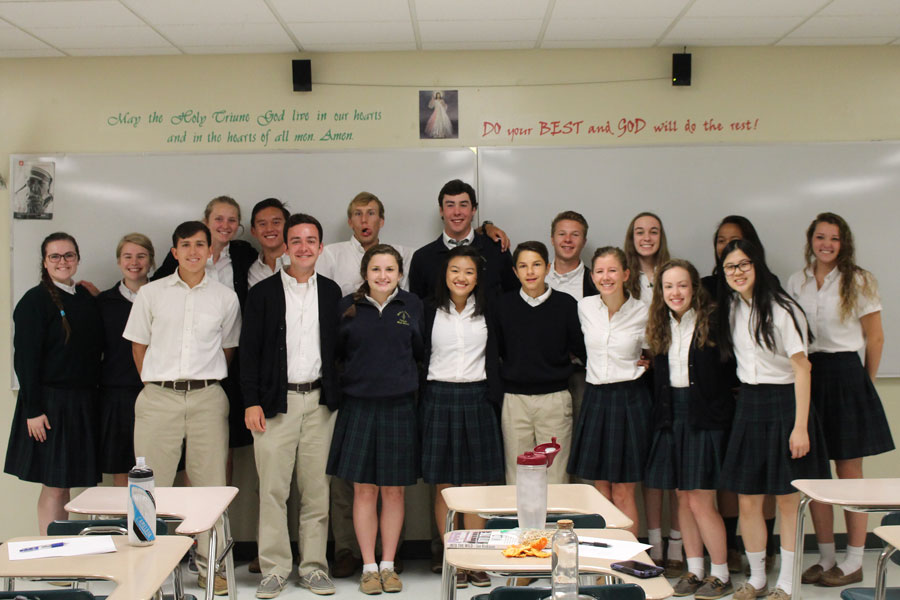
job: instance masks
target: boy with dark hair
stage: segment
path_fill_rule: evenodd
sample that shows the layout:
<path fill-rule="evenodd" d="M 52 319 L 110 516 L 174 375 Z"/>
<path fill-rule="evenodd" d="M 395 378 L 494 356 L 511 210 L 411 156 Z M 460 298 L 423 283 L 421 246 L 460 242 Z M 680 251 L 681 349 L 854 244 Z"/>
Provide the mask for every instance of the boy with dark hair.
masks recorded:
<path fill-rule="evenodd" d="M 285 248 L 284 237 L 284 226 L 291 214 L 282 201 L 275 198 L 267 198 L 254 205 L 251 214 L 251 233 L 260 244 L 261 250 L 258 257 L 250 266 L 248 270 L 248 286 L 251 288 L 262 280 L 271 276 L 279 271 L 290 262 Z"/>

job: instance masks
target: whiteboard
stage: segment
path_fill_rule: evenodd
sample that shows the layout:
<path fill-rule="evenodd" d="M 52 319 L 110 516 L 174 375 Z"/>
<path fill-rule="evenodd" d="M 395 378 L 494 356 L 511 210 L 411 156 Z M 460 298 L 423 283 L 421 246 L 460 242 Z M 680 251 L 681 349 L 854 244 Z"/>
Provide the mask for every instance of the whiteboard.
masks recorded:
<path fill-rule="evenodd" d="M 115 260 L 115 248 L 121 236 L 135 230 L 151 237 L 159 266 L 170 248 L 172 230 L 183 221 L 202 218 L 207 201 L 222 194 L 235 198 L 242 207 L 242 222 L 246 230 L 238 237 L 252 241 L 249 220 L 253 204 L 270 196 L 286 201 L 291 212 L 307 212 L 322 221 L 325 244 L 351 238 L 345 210 L 351 199 L 363 189 L 377 195 L 386 206 L 385 223 L 379 239 L 416 248 L 435 239 L 441 229 L 437 200 L 441 185 L 454 178 L 475 182 L 476 155 L 468 148 L 317 153 L 181 154 L 120 154 L 12 155 L 10 173 L 16 173 L 19 161 L 55 162 L 53 218 L 49 220 L 11 220 L 11 307 L 39 280 L 41 240 L 54 231 L 66 231 L 77 239 L 82 259 L 75 279 L 91 281 L 104 291 L 122 277 Z M 11 190 L 17 189 L 26 182 L 13 181 Z"/>
<path fill-rule="evenodd" d="M 588 244 L 583 257 L 588 260 L 596 247 L 607 245 L 623 246 L 626 227 L 634 215 L 642 211 L 656 212 L 663 221 L 671 255 L 691 260 L 703 275 L 711 273 L 714 264 L 713 235 L 722 216 L 740 214 L 752 220 L 764 245 L 769 266 L 783 282 L 802 267 L 806 228 L 819 212 L 832 211 L 847 219 L 855 238 L 858 264 L 871 271 L 879 281 L 886 341 L 879 373 L 882 378 L 900 376 L 900 279 L 895 273 L 898 246 L 894 230 L 900 216 L 900 143 L 893 142 L 721 146 L 594 148 L 478 148 L 481 214 L 502 223 L 516 242 L 534 238 L 549 244 L 551 219 L 562 210 L 576 210 L 589 220 Z"/>

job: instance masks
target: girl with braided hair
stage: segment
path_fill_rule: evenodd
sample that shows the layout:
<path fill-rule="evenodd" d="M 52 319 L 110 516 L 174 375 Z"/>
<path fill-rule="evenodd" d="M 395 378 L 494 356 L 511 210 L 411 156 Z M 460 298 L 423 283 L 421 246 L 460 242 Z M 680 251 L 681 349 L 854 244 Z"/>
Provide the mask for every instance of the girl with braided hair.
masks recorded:
<path fill-rule="evenodd" d="M 102 321 L 95 301 L 89 292 L 74 282 L 80 256 L 76 240 L 67 233 L 57 232 L 48 236 L 42 243 L 41 283 L 26 292 L 14 309 L 14 365 L 20 384 L 5 463 L 5 472 L 24 480 L 43 484 L 37 505 L 40 535 L 46 535 L 47 525 L 55 519 L 67 519 L 67 514 L 63 507 L 68 502 L 70 488 L 96 485 L 101 479 L 97 455 L 96 400 L 102 344 Z"/>

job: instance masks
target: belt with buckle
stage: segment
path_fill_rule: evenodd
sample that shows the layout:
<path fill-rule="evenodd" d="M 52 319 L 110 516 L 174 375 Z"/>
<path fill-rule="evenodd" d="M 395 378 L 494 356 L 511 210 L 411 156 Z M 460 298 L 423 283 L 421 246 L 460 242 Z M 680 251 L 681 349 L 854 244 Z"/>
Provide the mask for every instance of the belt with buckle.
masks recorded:
<path fill-rule="evenodd" d="M 212 379 L 206 380 L 186 380 L 164 381 L 158 381 L 150 382 L 156 385 L 179 392 L 187 392 L 204 388 L 219 382 L 218 380 Z"/>
<path fill-rule="evenodd" d="M 304 383 L 287 383 L 287 390 L 292 392 L 299 393 L 307 393 L 322 387 L 321 378 L 313 381 Z"/>

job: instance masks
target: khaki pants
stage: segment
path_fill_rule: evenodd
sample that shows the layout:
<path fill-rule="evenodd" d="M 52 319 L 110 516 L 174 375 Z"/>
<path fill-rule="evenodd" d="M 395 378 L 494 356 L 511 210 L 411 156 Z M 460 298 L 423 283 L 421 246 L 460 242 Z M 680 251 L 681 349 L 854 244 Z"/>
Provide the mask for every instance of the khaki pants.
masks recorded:
<path fill-rule="evenodd" d="M 568 389 L 548 394 L 528 395 L 505 393 L 501 416 L 501 429 L 503 434 L 507 484 L 514 484 L 516 480 L 517 456 L 541 443 L 549 442 L 554 435 L 561 447 L 548 472 L 548 483 L 568 483 L 566 469 L 569 458 L 573 425 L 572 418 L 572 399 Z"/>
<path fill-rule="evenodd" d="M 228 449 L 228 423 L 229 405 L 227 397 L 219 384 L 188 392 L 179 392 L 148 383 L 139 394 L 135 404 L 134 448 L 136 456 L 143 456 L 154 472 L 155 485 L 163 487 L 173 485 L 184 441 L 186 448 L 186 471 L 194 487 L 224 486 L 226 482 L 226 465 Z M 208 534 L 201 534 L 198 538 L 197 555 L 200 574 L 205 576 L 207 563 Z M 216 552 L 221 550 L 224 534 L 220 522 L 217 527 L 219 545 Z"/>
<path fill-rule="evenodd" d="M 292 557 L 287 515 L 287 502 L 291 489 L 292 475 L 295 471 L 300 495 L 299 533 L 298 537 L 301 561 L 300 574 L 305 577 L 315 570 L 327 571 L 326 548 L 328 535 L 329 477 L 325 472 L 336 414 L 320 403 L 320 389 L 305 393 L 289 392 L 287 396 L 287 412 L 266 419 L 265 433 L 253 432 L 255 461 L 259 477 L 260 514 L 258 535 L 260 565 L 263 575 L 274 574 L 287 579 L 292 569 Z"/>

